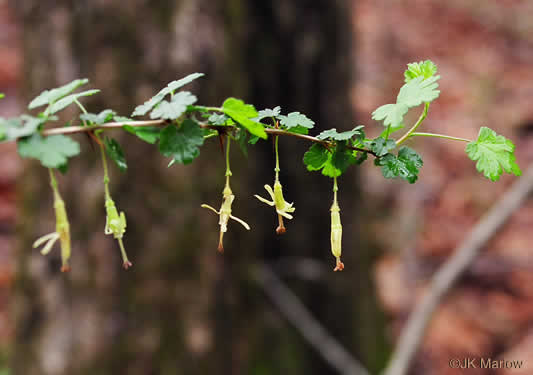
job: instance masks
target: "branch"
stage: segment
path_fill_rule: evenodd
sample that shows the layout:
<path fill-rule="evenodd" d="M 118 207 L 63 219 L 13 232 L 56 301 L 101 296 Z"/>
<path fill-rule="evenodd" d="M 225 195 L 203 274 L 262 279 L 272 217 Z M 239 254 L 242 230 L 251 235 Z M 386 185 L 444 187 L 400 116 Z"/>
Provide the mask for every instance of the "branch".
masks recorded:
<path fill-rule="evenodd" d="M 340 373 L 347 375 L 369 375 L 368 371 L 333 337 L 326 330 L 310 313 L 298 298 L 278 277 L 268 265 L 257 265 L 254 271 L 254 276 L 256 281 L 288 320 L 323 358 L 328 363 Z"/>
<path fill-rule="evenodd" d="M 146 121 L 109 122 L 104 124 L 88 126 L 73 126 L 58 128 L 47 129 L 42 131 L 42 135 L 46 136 L 64 134 L 71 134 L 87 132 L 91 132 L 97 130 L 106 130 L 120 128 L 124 126 L 141 127 L 166 126 L 172 122 L 169 120 L 150 120 Z M 264 129 L 267 134 L 285 136 L 290 136 L 321 144 L 325 146 L 331 146 L 334 144 L 328 141 L 322 140 L 312 136 L 290 132 L 278 129 L 268 128 Z M 199 124 L 203 128 L 221 131 L 228 129 L 228 126 L 219 126 L 204 124 Z M 367 149 L 349 146 L 349 148 L 355 150 L 365 152 L 377 157 L 377 154 L 372 151 Z"/>
<path fill-rule="evenodd" d="M 533 189 L 533 165 L 531 165 L 523 176 L 517 181 L 512 186 L 503 196 L 476 225 L 461 245 L 455 250 L 453 254 L 438 270 L 430 284 L 429 289 L 410 316 L 406 325 L 396 345 L 396 349 L 389 364 L 385 370 L 383 375 L 405 375 L 409 368 L 420 345 L 432 316 L 440 302 L 465 270 L 469 267 L 486 243 L 506 222 L 513 213 L 521 206 Z"/>

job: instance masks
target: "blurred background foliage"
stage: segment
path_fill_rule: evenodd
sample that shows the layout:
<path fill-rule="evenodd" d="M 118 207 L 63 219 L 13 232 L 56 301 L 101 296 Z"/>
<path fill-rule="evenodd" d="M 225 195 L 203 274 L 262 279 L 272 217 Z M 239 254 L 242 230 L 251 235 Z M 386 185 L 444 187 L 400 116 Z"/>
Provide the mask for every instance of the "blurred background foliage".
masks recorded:
<path fill-rule="evenodd" d="M 338 342 L 375 373 L 384 367 L 398 333 L 434 271 L 461 241 L 472 226 L 514 179 L 508 176 L 495 185 L 480 177 L 464 154 L 464 145 L 433 140 L 415 141 L 426 161 L 417 184 L 385 180 L 373 165 L 351 170 L 341 179 L 339 197 L 343 216 L 345 272 L 334 274 L 329 245 L 330 180 L 306 171 L 301 160 L 308 145 L 293 139 L 280 140 L 281 176 L 287 201 L 295 201 L 296 212 L 284 237 L 275 236 L 276 216 L 252 197 L 273 181 L 272 142 L 260 142 L 245 159 L 236 147 L 232 150 L 234 211 L 253 227 L 249 233 L 233 224 L 226 236 L 224 256 L 216 252 L 218 229 L 215 217 L 199 207 L 202 202 L 217 206 L 224 181 L 223 159 L 217 142 L 207 142 L 194 165 L 166 167 L 167 163 L 150 146 L 119 132 L 130 167 L 125 174 L 111 170 L 114 201 L 129 215 L 125 243 L 135 267 L 123 272 L 115 242 L 103 234 L 104 220 L 102 173 L 97 153 L 81 135 L 83 155 L 74 160 L 60 183 L 71 219 L 73 239 L 72 273 L 59 274 L 58 254 L 45 259 L 29 247 L 33 239 L 53 228 L 52 198 L 44 170 L 34 162 L 21 162 L 12 144 L 0 145 L 0 363 L 13 374 L 336 374 L 269 299 L 254 275 L 255 266 L 267 262 Z M 381 126 L 370 119 L 371 111 L 395 97 L 406 63 L 430 58 L 440 67 L 442 96 L 432 105 L 425 129 L 474 139 L 480 126 L 487 125 L 516 142 L 519 163 L 523 169 L 533 157 L 530 145 L 533 120 L 533 6 L 530 1 L 342 0 L 245 1 L 237 0 L 127 1 L 0 1 L 0 91 L 8 94 L 0 103 L 0 113 L 5 117 L 23 112 L 28 99 L 45 89 L 85 76 L 103 93 L 87 100 L 88 110 L 114 109 L 125 115 L 170 81 L 197 70 L 208 75 L 191 88 L 204 104 L 217 106 L 228 96 L 240 97 L 260 109 L 280 105 L 286 111 L 302 111 L 317 123 L 316 131 L 332 127 L 345 131 L 362 122 L 377 135 Z M 533 278 L 529 229 L 533 223 L 533 205 L 528 202 L 490 244 L 438 310 L 411 374 L 456 374 L 447 364 L 452 356 L 533 359 Z M 61 119 L 68 122 L 77 114 L 70 112 Z"/>

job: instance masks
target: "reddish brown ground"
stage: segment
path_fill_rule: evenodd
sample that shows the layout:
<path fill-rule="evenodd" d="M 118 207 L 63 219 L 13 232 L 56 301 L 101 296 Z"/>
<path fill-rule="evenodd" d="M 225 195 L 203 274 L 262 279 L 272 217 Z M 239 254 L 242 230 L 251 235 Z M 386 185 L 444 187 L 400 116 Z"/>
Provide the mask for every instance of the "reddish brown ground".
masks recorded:
<path fill-rule="evenodd" d="M 357 41 L 357 84 L 353 91 L 354 108 L 363 124 L 371 124 L 377 135 L 381 126 L 370 119 L 370 113 L 380 105 L 392 102 L 403 82 L 403 71 L 407 62 L 430 59 L 439 65 L 441 96 L 430 108 L 430 114 L 423 126 L 424 130 L 474 139 L 480 126 L 488 126 L 516 142 L 518 164 L 525 169 L 533 158 L 533 43 L 533 3 L 529 1 L 474 0 L 470 1 L 407 0 L 403 1 L 359 0 L 353 18 Z M 423 139 L 409 142 L 422 153 L 425 162 L 419 181 L 413 187 L 403 182 L 384 182 L 378 169 L 366 166 L 364 188 L 369 196 L 378 198 L 366 207 L 373 219 L 369 223 L 386 254 L 376 265 L 375 275 L 381 301 L 392 320 L 390 333 L 396 337 L 413 305 L 423 293 L 431 274 L 452 252 L 482 215 L 505 191 L 516 178 L 507 176 L 495 184 L 479 176 L 464 152 L 465 144 Z M 533 202 L 528 202 L 487 246 L 483 253 L 438 311 L 412 374 L 458 374 L 458 370 L 450 369 L 447 362 L 454 357 L 491 357 L 495 359 L 522 359 L 527 366 L 521 370 L 471 370 L 468 374 L 533 374 L 533 251 L 530 240 L 533 223 Z"/>

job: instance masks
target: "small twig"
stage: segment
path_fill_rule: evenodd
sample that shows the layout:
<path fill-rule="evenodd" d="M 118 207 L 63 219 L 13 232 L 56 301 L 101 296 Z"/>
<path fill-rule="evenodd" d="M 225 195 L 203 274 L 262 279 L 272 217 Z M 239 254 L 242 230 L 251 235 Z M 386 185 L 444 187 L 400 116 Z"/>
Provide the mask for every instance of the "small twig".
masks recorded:
<path fill-rule="evenodd" d="M 433 314 L 440 302 L 458 279 L 472 263 L 483 247 L 487 242 L 507 221 L 513 212 L 519 208 L 533 190 L 533 165 L 531 165 L 525 173 L 503 196 L 476 225 L 461 245 L 455 250 L 453 254 L 438 270 L 430 284 L 428 291 L 411 314 L 396 345 L 396 349 L 390 362 L 383 375 L 406 375 L 424 336 L 427 328 Z"/>
<path fill-rule="evenodd" d="M 46 136 L 64 134 L 73 134 L 77 133 L 90 132 L 101 129 L 102 130 L 106 130 L 118 128 L 122 128 L 123 126 L 140 127 L 165 126 L 172 122 L 168 120 L 149 120 L 147 121 L 111 122 L 99 125 L 85 126 L 74 126 L 58 128 L 55 128 L 43 130 L 42 135 Z M 265 128 L 265 133 L 278 136 L 290 136 L 321 144 L 327 147 L 333 146 L 332 142 L 321 140 L 315 137 L 303 134 L 293 133 L 279 129 Z M 223 132 L 227 131 L 228 126 L 218 126 L 206 124 L 199 124 L 203 128 L 215 130 Z M 348 146 L 351 149 L 369 153 L 377 158 L 377 154 L 370 150 L 356 147 Z"/>
<path fill-rule="evenodd" d="M 300 333 L 307 341 L 324 359 L 328 363 L 340 373 L 347 375 L 369 375 L 368 371 L 313 317 L 298 298 L 279 278 L 272 270 L 269 266 L 262 264 L 255 267 L 254 272 L 254 276 L 257 282 L 271 299 L 288 320 Z"/>

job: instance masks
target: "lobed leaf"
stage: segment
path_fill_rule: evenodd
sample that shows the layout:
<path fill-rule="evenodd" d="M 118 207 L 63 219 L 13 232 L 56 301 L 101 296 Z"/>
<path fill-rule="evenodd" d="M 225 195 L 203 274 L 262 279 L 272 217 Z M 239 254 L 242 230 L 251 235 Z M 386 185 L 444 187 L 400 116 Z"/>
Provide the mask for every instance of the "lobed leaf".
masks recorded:
<path fill-rule="evenodd" d="M 28 136 L 34 133 L 38 130 L 40 126 L 46 122 L 46 119 L 38 117 L 34 117 L 27 115 L 23 115 L 17 118 L 4 119 L 0 117 L 0 141 L 6 141 L 15 140 L 15 139 Z"/>
<path fill-rule="evenodd" d="M 265 109 L 258 112 L 258 116 L 253 119 L 255 121 L 259 122 L 263 119 L 266 118 L 272 118 L 272 117 L 276 118 L 280 115 L 281 111 L 281 106 L 277 106 L 272 109 Z"/>
<path fill-rule="evenodd" d="M 141 105 L 137 106 L 132 114 L 133 117 L 137 116 L 141 116 L 151 111 L 153 107 L 154 107 L 162 101 L 166 95 L 173 93 L 177 89 L 182 87 L 203 76 L 203 73 L 193 73 L 181 79 L 170 82 L 168 85 L 147 101 Z"/>
<path fill-rule="evenodd" d="M 89 90 L 79 93 L 75 94 L 71 94 L 67 96 L 60 99 L 52 104 L 45 110 L 44 114 L 47 116 L 57 113 L 76 101 L 79 97 L 90 96 L 100 92 L 100 89 L 92 89 L 94 90 Z"/>
<path fill-rule="evenodd" d="M 372 114 L 372 119 L 379 121 L 383 121 L 384 126 L 389 126 L 392 128 L 398 128 L 403 121 L 403 116 L 407 113 L 409 108 L 405 104 L 399 103 L 395 104 L 388 104 L 381 106 L 375 110 Z"/>
<path fill-rule="evenodd" d="M 305 115 L 298 112 L 292 112 L 287 115 L 279 115 L 276 117 L 280 120 L 280 124 L 288 128 L 288 129 L 293 128 L 300 126 L 309 129 L 313 128 L 315 123 Z M 280 107 L 275 107 L 278 108 Z"/>
<path fill-rule="evenodd" d="M 477 140 L 467 144 L 466 149 L 466 153 L 471 160 L 476 161 L 476 169 L 486 177 L 492 181 L 497 181 L 504 172 L 511 173 L 517 176 L 521 176 L 521 171 L 518 165 L 514 154 L 515 146 L 512 142 L 503 136 L 499 135 L 491 129 L 486 127 L 482 127 L 479 132 Z"/>
<path fill-rule="evenodd" d="M 401 103 L 407 106 L 408 108 L 415 107 L 423 103 L 431 102 L 437 98 L 440 93 L 437 82 L 440 78 L 440 76 L 433 76 L 427 79 L 426 80 L 422 75 L 411 80 L 402 86 L 397 98 L 397 103 Z"/>
<path fill-rule="evenodd" d="M 186 164 L 190 163 L 200 154 L 199 147 L 204 143 L 204 132 L 196 122 L 186 118 L 179 127 L 172 124 L 163 129 L 160 135 L 159 151 L 165 156 L 172 157 L 175 162 Z"/>
<path fill-rule="evenodd" d="M 58 135 L 43 137 L 39 134 L 35 133 L 31 137 L 20 139 L 17 143 L 19 156 L 23 157 L 34 158 L 40 160 L 42 165 L 48 168 L 60 168 L 65 166 L 68 160 L 68 158 L 79 154 L 80 150 L 80 147 L 78 143 L 70 138 L 63 135 Z"/>
<path fill-rule="evenodd" d="M 197 100 L 196 96 L 186 91 L 181 92 L 173 96 L 171 103 L 165 100 L 160 102 L 152 111 L 149 118 L 156 119 L 162 119 L 173 120 L 179 118 L 182 114 L 186 112 L 188 106 L 194 104 Z"/>
<path fill-rule="evenodd" d="M 364 134 L 362 130 L 365 127 L 362 125 L 360 125 L 349 131 L 338 133 L 336 129 L 334 128 L 321 132 L 317 137 L 318 139 L 323 140 L 329 139 L 339 141 L 347 140 L 355 136 L 359 137 Z"/>
<path fill-rule="evenodd" d="M 394 140 L 390 139 L 386 140 L 382 137 L 378 137 L 370 142 L 370 149 L 379 157 L 383 156 L 396 147 L 396 143 Z"/>
<path fill-rule="evenodd" d="M 90 81 L 87 79 L 77 79 L 61 87 L 43 91 L 41 94 L 32 100 L 28 106 L 28 109 L 33 109 L 45 105 L 49 105 L 69 94 L 73 91 L 79 87 L 88 83 Z"/>
<path fill-rule="evenodd" d="M 382 173 L 385 178 L 401 178 L 413 184 L 417 180 L 419 171 L 423 164 L 422 158 L 411 148 L 405 146 L 399 149 L 398 156 L 389 153 L 378 159 L 376 159 L 376 164 L 382 167 L 381 169 Z"/>
<path fill-rule="evenodd" d="M 437 67 L 431 60 L 427 60 L 422 62 L 409 63 L 407 69 L 404 73 L 405 81 L 406 83 L 413 79 L 421 76 L 425 79 L 429 78 L 435 75 L 437 71 Z"/>
<path fill-rule="evenodd" d="M 246 104 L 241 100 L 234 98 L 229 98 L 224 101 L 222 108 L 223 112 L 245 128 L 253 135 L 257 136 L 266 140 L 267 136 L 263 124 L 252 120 L 258 116 L 258 114 L 253 105 Z"/>
<path fill-rule="evenodd" d="M 95 125 L 100 125 L 105 123 L 114 120 L 116 114 L 117 113 L 112 110 L 108 109 L 106 109 L 97 114 L 91 113 L 84 113 L 80 114 L 80 119 L 83 121 L 88 122 Z"/>

